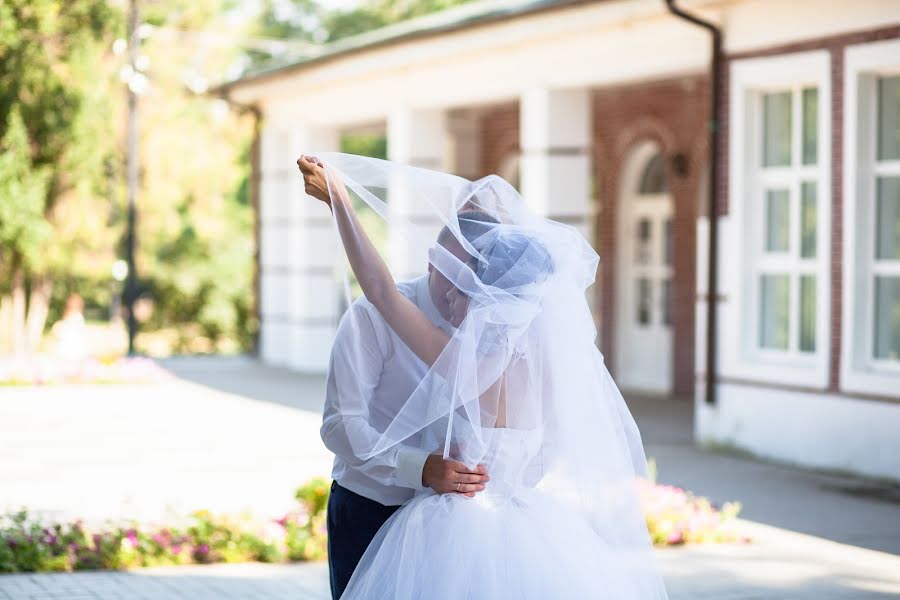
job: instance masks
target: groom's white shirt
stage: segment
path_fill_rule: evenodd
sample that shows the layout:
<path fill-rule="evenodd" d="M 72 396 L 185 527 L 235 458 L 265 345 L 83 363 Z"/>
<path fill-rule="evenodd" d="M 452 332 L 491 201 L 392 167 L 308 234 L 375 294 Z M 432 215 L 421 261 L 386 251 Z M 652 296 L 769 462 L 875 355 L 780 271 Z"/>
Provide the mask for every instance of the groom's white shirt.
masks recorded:
<path fill-rule="evenodd" d="M 335 454 L 332 476 L 341 486 L 384 505 L 399 505 L 410 499 L 417 490 L 422 490 L 422 470 L 429 451 L 401 444 L 365 461 L 355 457 L 349 436 L 360 447 L 373 447 L 380 434 L 376 427 L 385 429 L 427 373 L 428 368 L 393 331 L 373 305 L 363 297 L 353 303 L 340 322 L 334 342 L 327 374 L 327 387 L 321 436 L 327 448 Z M 430 297 L 427 274 L 414 280 L 398 284 L 398 290 L 417 305 L 433 323 L 449 333 L 453 327 L 439 314 Z"/>

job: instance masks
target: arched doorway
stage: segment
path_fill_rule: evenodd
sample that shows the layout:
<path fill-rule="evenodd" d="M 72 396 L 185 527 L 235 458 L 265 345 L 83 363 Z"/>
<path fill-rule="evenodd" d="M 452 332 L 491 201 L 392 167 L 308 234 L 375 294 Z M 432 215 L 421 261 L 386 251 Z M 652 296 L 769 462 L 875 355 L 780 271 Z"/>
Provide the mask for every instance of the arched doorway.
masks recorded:
<path fill-rule="evenodd" d="M 669 190 L 665 157 L 657 143 L 647 141 L 638 144 L 627 159 L 622 173 L 617 222 L 617 272 L 616 347 L 617 383 L 624 389 L 663 394 L 672 392 L 672 313 L 671 309 L 673 240 L 672 235 L 673 200 Z"/>

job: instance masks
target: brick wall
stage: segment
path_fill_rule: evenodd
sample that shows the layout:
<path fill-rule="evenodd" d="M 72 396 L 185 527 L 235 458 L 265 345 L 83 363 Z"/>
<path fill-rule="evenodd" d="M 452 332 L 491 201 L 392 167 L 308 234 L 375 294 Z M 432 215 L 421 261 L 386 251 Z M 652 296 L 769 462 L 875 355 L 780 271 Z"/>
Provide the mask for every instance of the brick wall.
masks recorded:
<path fill-rule="evenodd" d="M 673 391 L 678 394 L 692 394 L 694 377 L 695 237 L 695 225 L 701 177 L 705 176 L 706 154 L 705 120 L 708 93 L 705 77 L 692 77 L 605 88 L 594 92 L 592 102 L 596 217 L 592 241 L 601 257 L 595 293 L 595 314 L 599 315 L 601 347 L 611 371 L 615 373 L 615 260 L 617 239 L 616 222 L 616 205 L 619 197 L 620 173 L 626 159 L 637 144 L 648 139 L 657 141 L 667 156 L 684 155 L 687 168 L 683 175 L 676 174 L 670 162 L 669 180 L 674 203 L 673 226 L 674 243 L 673 254 Z M 498 172 L 504 159 L 519 151 L 519 104 L 511 103 L 484 109 L 481 115 L 482 175 Z"/>
<path fill-rule="evenodd" d="M 673 199 L 673 286 L 672 295 L 673 347 L 673 391 L 677 394 L 692 394 L 694 386 L 696 223 L 702 178 L 706 176 L 706 120 L 708 101 L 708 85 L 705 76 L 664 80 L 595 90 L 593 97 L 593 124 L 596 203 L 595 246 L 602 259 L 596 289 L 601 320 L 601 347 L 614 374 L 616 363 L 614 340 L 617 319 L 615 250 L 625 232 L 617 231 L 617 208 L 622 184 L 621 175 L 626 161 L 638 143 L 648 140 L 656 141 L 669 161 L 669 184 Z M 686 160 L 683 173 L 676 173 L 672 160 L 678 154 Z"/>
<path fill-rule="evenodd" d="M 481 171 L 480 176 L 499 173 L 502 162 L 509 156 L 518 154 L 519 150 L 520 127 L 519 122 L 519 103 L 509 103 L 485 109 L 480 115 L 481 153 Z"/>

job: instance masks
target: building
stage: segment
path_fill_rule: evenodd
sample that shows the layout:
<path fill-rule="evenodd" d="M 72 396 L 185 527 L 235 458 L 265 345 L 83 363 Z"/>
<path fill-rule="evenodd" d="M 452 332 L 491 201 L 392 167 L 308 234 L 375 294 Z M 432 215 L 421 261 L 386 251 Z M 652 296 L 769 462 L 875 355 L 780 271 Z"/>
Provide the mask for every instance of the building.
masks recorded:
<path fill-rule="evenodd" d="M 389 158 L 475 178 L 494 172 L 517 184 L 535 211 L 580 228 L 600 253 L 601 263 L 592 298 L 602 352 L 622 389 L 695 397 L 697 441 L 734 446 L 775 460 L 900 480 L 900 3 L 892 0 L 682 0 L 677 7 L 717 26 L 722 50 L 714 53 L 709 32 L 671 13 L 663 0 L 501 0 L 474 3 L 329 46 L 320 56 L 248 76 L 218 88 L 230 100 L 255 107 L 263 117 L 257 162 L 261 355 L 265 361 L 311 372 L 325 369 L 338 309 L 331 268 L 337 251 L 326 208 L 299 200 L 303 187 L 293 162 L 302 151 L 338 149 L 342 135 L 363 131 L 386 133 Z M 400 278 L 424 272 L 423 253 L 409 232 L 390 232 L 392 268 Z M 707 393 L 708 264 L 711 226 L 716 229 L 713 388 Z M 712 187 L 708 129 L 712 91 L 717 91 L 716 181 Z M 420 223 L 427 240 L 435 224 Z M 720 66 L 711 79 L 713 55 Z M 394 210 L 415 211 L 399 202 Z"/>

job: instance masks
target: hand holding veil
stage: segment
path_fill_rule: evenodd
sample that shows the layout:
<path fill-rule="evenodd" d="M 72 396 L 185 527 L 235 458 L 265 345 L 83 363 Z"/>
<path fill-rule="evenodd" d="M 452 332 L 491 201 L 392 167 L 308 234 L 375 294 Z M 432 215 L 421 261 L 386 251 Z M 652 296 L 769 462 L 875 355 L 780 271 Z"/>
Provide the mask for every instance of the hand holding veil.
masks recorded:
<path fill-rule="evenodd" d="M 625 588 L 633 598 L 665 598 L 665 592 L 654 568 L 648 535 L 636 493 L 635 478 L 646 476 L 646 463 L 639 432 L 595 345 L 596 330 L 584 294 L 594 280 L 599 257 L 576 229 L 536 216 L 510 184 L 495 175 L 472 181 L 443 173 L 335 152 L 316 154 L 318 163 L 299 161 L 309 193 L 330 204 L 347 254 L 365 294 L 397 334 L 428 367 L 423 379 L 395 415 L 384 415 L 374 405 L 363 417 L 377 434 L 356 439 L 348 430 L 347 437 L 358 459 L 366 460 L 400 444 L 411 444 L 475 467 L 487 454 L 492 431 L 503 428 L 536 432 L 540 441 L 535 482 L 539 489 L 585 517 L 586 523 L 612 552 Z M 390 273 L 354 216 L 352 199 L 364 202 L 392 226 L 411 226 L 390 209 L 395 196 L 415 205 L 418 217 L 426 213 L 444 228 L 427 255 L 432 270 L 450 282 L 451 332 L 440 330 L 396 291 Z M 353 379 L 352 367 L 340 376 Z"/>

